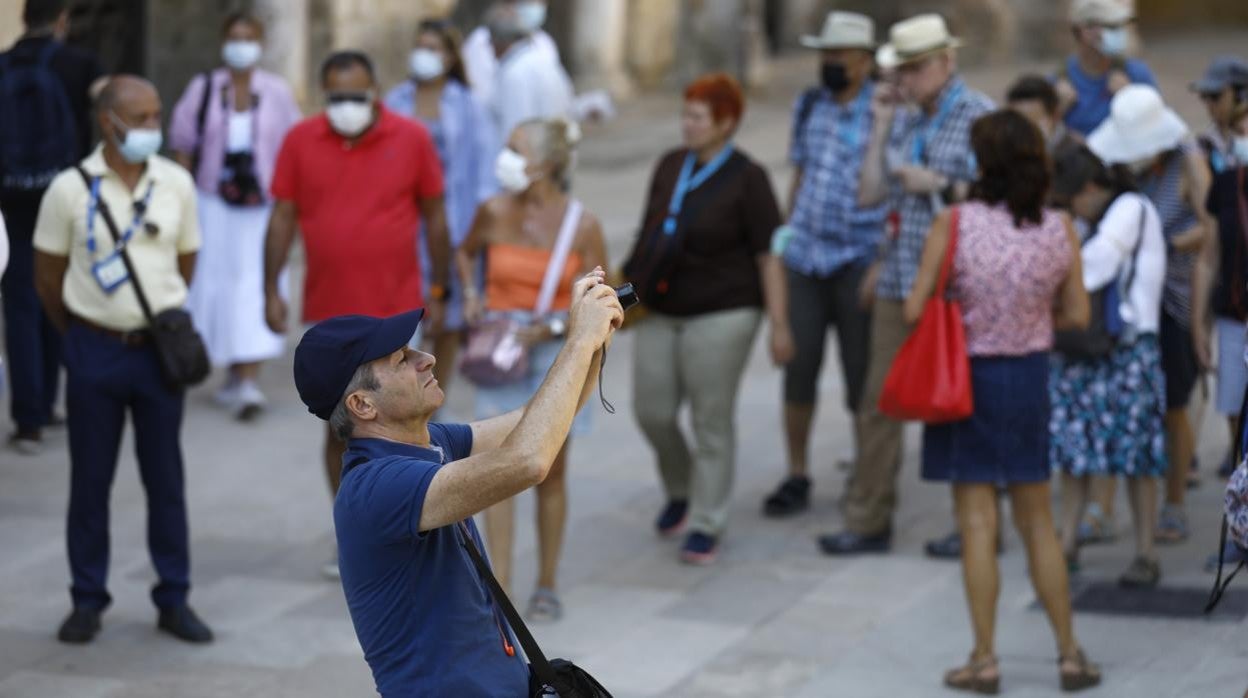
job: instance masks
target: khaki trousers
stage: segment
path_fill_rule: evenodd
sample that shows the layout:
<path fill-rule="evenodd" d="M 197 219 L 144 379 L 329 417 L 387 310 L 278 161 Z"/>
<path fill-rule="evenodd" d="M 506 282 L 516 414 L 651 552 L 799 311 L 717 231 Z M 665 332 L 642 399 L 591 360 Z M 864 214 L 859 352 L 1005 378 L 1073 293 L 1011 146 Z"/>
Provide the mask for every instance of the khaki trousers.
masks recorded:
<path fill-rule="evenodd" d="M 843 504 L 843 511 L 847 530 L 864 535 L 879 534 L 890 528 L 897 501 L 897 477 L 902 457 L 903 422 L 893 420 L 879 411 L 878 404 L 882 388 L 895 357 L 912 329 L 904 322 L 902 302 L 877 298 L 872 313 L 870 360 L 866 385 L 855 423 L 859 450 Z"/>
<path fill-rule="evenodd" d="M 743 308 L 687 317 L 666 316 L 652 313 L 636 327 L 633 404 L 635 417 L 656 455 L 660 474 L 668 500 L 688 499 L 690 503 L 689 529 L 718 536 L 726 525 L 735 470 L 735 416 L 737 391 L 762 317 L 759 308 Z M 686 400 L 691 408 L 694 444 L 691 450 L 678 424 L 679 410 Z"/>

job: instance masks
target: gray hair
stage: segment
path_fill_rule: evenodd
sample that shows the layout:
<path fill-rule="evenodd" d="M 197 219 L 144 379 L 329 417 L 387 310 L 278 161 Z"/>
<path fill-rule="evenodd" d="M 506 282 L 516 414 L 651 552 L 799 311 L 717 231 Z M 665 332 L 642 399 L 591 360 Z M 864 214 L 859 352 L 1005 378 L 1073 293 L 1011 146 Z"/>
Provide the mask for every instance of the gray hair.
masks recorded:
<path fill-rule="evenodd" d="M 495 2 L 486 13 L 484 23 L 490 35 L 492 43 L 498 46 L 508 46 L 528 36 L 528 32 L 524 28 L 514 7 L 507 3 L 501 2 Z"/>
<path fill-rule="evenodd" d="M 359 390 L 375 391 L 381 387 L 371 363 L 360 365 L 356 370 L 329 418 L 329 424 L 332 430 L 338 438 L 345 442 L 353 436 L 355 426 L 351 414 L 346 405 L 347 397 Z"/>

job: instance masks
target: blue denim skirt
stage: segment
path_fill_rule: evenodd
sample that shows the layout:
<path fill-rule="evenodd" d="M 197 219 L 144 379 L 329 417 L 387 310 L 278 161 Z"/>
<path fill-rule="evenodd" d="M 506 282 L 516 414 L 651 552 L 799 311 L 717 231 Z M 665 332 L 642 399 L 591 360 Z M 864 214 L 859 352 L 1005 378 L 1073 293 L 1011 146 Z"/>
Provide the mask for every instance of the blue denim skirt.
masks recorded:
<path fill-rule="evenodd" d="M 971 357 L 971 372 L 974 412 L 968 419 L 950 423 L 927 425 L 923 431 L 922 452 L 922 477 L 926 480 L 1003 485 L 1047 481 L 1050 475 L 1049 460 L 1049 353 L 1041 352 L 1019 357 Z"/>

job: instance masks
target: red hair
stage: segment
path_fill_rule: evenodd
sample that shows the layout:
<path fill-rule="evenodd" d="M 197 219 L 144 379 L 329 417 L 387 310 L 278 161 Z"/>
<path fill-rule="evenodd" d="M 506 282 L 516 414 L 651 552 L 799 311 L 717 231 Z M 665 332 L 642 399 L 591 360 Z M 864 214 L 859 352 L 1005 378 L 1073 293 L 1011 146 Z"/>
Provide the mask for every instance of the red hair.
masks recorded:
<path fill-rule="evenodd" d="M 744 111 L 744 93 L 738 81 L 729 74 L 720 72 L 704 75 L 687 86 L 684 93 L 685 100 L 705 102 L 710 108 L 714 121 L 719 122 L 730 119 L 739 121 Z"/>

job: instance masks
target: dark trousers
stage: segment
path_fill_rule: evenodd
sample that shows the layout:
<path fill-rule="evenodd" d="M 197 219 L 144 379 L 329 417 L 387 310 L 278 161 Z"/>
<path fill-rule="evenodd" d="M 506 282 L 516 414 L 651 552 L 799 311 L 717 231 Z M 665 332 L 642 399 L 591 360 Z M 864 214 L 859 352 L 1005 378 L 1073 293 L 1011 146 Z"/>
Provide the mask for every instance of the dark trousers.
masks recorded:
<path fill-rule="evenodd" d="M 118 340 L 78 324 L 71 324 L 65 338 L 65 361 L 67 368 L 67 408 L 71 467 L 70 498 L 67 527 L 67 544 L 73 582 L 71 594 L 75 607 L 104 608 L 112 601 L 106 587 L 109 558 L 109 503 L 127 411 L 131 416 L 141 481 L 146 492 L 148 547 L 159 581 L 151 593 L 156 605 L 163 608 L 184 605 L 189 589 L 189 553 L 182 456 L 178 441 L 184 406 L 184 393 L 170 391 L 161 381 L 157 357 L 150 346 L 128 347 Z"/>
<path fill-rule="evenodd" d="M 859 306 L 859 289 L 866 271 L 867 265 L 848 265 L 827 278 L 810 277 L 792 270 L 787 271 L 789 303 L 789 318 L 796 349 L 794 359 L 785 367 L 784 398 L 787 404 L 810 405 L 815 402 L 817 384 L 823 361 L 828 327 L 836 327 L 842 373 L 846 387 L 845 404 L 850 413 L 857 413 L 869 367 L 870 351 L 871 312 Z"/>
<path fill-rule="evenodd" d="M 51 416 L 58 390 L 61 348 L 61 337 L 43 312 L 35 288 L 32 238 L 37 210 L 31 210 L 24 204 L 5 206 L 3 211 L 10 240 L 10 258 L 8 267 L 0 283 L 0 298 L 5 320 L 5 339 L 11 395 L 11 415 L 20 432 L 35 431 L 44 426 Z"/>

